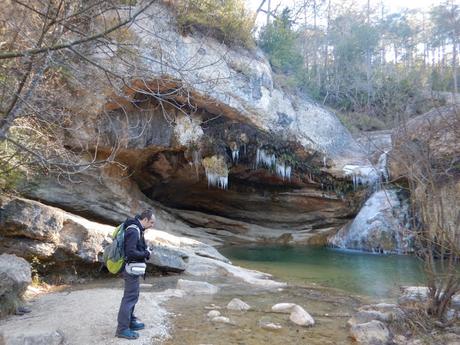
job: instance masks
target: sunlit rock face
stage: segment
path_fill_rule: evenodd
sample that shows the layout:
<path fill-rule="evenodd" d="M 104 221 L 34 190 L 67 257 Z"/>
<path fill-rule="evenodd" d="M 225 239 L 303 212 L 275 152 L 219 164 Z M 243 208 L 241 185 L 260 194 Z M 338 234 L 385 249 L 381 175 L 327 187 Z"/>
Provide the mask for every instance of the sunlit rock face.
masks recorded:
<path fill-rule="evenodd" d="M 383 189 L 374 193 L 365 203 L 355 218 L 335 235 L 328 239 L 328 243 L 335 247 L 368 251 L 376 253 L 394 253 L 403 254 L 413 251 L 413 235 L 410 229 L 409 216 L 409 204 L 405 195 L 398 195 L 398 190 L 394 189 Z"/>
<path fill-rule="evenodd" d="M 413 188 L 411 197 L 418 217 L 427 231 L 433 234 L 443 231 L 454 241 L 460 242 L 459 222 L 460 218 L 460 130 L 460 115 L 458 107 L 451 106 L 434 109 L 409 121 L 404 125 L 394 131 L 392 138 L 394 143 L 393 148 L 389 155 L 389 171 L 392 180 L 397 180 L 403 184 L 411 184 Z"/>
<path fill-rule="evenodd" d="M 182 230 L 199 228 L 233 241 L 325 242 L 325 236 L 350 220 L 357 211 L 365 185 L 379 181 L 380 175 L 371 165 L 364 153 L 334 114 L 305 98 L 287 93 L 275 85 L 269 63 L 260 51 L 225 46 L 216 40 L 196 33 L 185 36 L 180 33 L 170 9 L 160 4 L 156 4 L 140 16 L 140 23 L 129 28 L 136 42 L 131 51 L 136 68 L 128 69 L 122 65 L 114 66 L 128 82 L 113 93 L 93 100 L 91 115 L 76 117 L 65 134 L 68 147 L 74 150 L 88 151 L 100 158 L 113 158 L 127 169 L 121 180 L 114 176 L 85 174 L 86 185 L 77 186 L 78 199 L 65 191 L 71 183 L 40 182 L 26 192 L 29 196 L 60 205 L 59 197 L 71 199 L 65 202 L 67 209 L 98 219 L 115 219 L 118 207 L 125 214 L 136 212 L 144 206 L 153 205 L 166 213 L 160 218 L 165 229 L 174 229 L 170 222 L 179 216 Z M 101 53 L 93 57 L 102 65 L 115 63 L 111 58 L 117 52 Z M 55 193 L 47 193 L 44 185 L 53 186 Z M 72 200 L 81 205 L 83 211 L 72 205 Z M 191 212 L 201 212 L 202 217 L 191 216 Z M 102 198 L 95 190 L 104 190 Z M 99 114 L 93 115 L 94 109 L 99 109 Z M 95 85 L 105 78 L 98 78 Z"/>

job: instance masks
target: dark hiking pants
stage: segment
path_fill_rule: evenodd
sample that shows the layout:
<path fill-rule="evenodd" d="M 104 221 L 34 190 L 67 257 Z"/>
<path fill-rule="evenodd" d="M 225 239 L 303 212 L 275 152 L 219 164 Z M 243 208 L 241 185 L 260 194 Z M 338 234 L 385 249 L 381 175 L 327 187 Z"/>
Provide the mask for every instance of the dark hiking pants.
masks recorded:
<path fill-rule="evenodd" d="M 123 277 L 125 282 L 123 298 L 122 298 L 120 307 L 118 315 L 118 323 L 117 332 L 121 332 L 129 328 L 130 323 L 132 319 L 134 308 L 139 298 L 139 276 L 131 275 L 123 271 Z"/>

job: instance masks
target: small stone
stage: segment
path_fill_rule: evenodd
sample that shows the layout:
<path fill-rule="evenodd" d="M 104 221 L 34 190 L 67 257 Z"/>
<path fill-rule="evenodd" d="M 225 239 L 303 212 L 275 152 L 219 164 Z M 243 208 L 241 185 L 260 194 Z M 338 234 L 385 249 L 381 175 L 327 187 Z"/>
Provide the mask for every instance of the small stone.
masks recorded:
<path fill-rule="evenodd" d="M 279 313 L 283 313 L 290 314 L 294 306 L 296 306 L 296 304 L 292 303 L 279 303 L 272 306 L 271 310 L 274 312 Z"/>
<path fill-rule="evenodd" d="M 226 323 L 228 324 L 232 323 L 229 318 L 222 316 L 216 316 L 211 319 L 212 322 L 222 323 Z"/>
<path fill-rule="evenodd" d="M 313 326 L 315 323 L 314 319 L 313 319 L 309 313 L 305 311 L 301 306 L 295 305 L 292 309 L 291 315 L 290 316 L 290 320 L 296 324 L 302 326 Z"/>
<path fill-rule="evenodd" d="M 264 320 L 260 320 L 259 322 L 259 326 L 263 329 L 271 331 L 277 331 L 282 329 L 282 327 L 280 324 L 266 321 Z"/>
<path fill-rule="evenodd" d="M 222 314 L 218 311 L 216 310 L 213 310 L 209 311 L 207 315 L 209 317 L 207 318 L 212 318 L 220 316 Z"/>
<path fill-rule="evenodd" d="M 211 304 L 208 306 L 203 307 L 208 310 L 221 309 L 221 307 L 217 305 L 213 304 Z"/>
<path fill-rule="evenodd" d="M 250 309 L 251 308 L 248 304 L 237 298 L 233 298 L 229 303 L 228 302 L 227 309 L 231 310 L 240 311 L 246 311 Z"/>

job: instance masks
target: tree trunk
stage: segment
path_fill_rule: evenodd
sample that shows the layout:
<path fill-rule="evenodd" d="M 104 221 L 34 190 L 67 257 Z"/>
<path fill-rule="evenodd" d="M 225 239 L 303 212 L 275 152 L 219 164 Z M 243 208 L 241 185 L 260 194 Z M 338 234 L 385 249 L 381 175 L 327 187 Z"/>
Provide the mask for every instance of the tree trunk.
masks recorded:
<path fill-rule="evenodd" d="M 456 99 L 458 91 L 457 78 L 457 46 L 456 39 L 454 39 L 453 48 L 452 67 L 453 73 L 453 77 L 455 98 L 453 99 Z"/>

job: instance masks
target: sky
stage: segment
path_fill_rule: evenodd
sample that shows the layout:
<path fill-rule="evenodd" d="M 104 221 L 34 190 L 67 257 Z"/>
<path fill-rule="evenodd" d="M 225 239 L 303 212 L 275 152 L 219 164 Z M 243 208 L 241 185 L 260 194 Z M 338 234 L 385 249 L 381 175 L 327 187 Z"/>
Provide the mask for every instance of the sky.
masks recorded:
<path fill-rule="evenodd" d="M 440 0 L 383 0 L 385 5 L 387 5 L 390 10 L 395 11 L 401 8 L 429 8 L 431 5 L 440 3 Z M 274 8 L 280 3 L 283 4 L 279 7 L 291 6 L 296 0 L 271 0 L 271 7 Z M 262 0 L 246 0 L 250 7 L 255 10 L 260 4 Z M 374 4 L 380 3 L 380 0 L 371 0 L 371 5 Z M 364 5 L 368 2 L 365 0 L 358 0 L 357 3 L 362 2 Z"/>
<path fill-rule="evenodd" d="M 397 12 L 403 8 L 428 10 L 431 6 L 440 4 L 441 0 L 374 0 L 370 0 L 371 7 L 379 6 L 383 1 L 385 10 L 386 13 Z M 279 10 L 287 6 L 289 7 L 293 7 L 295 3 L 302 3 L 302 0 L 271 0 L 271 8 L 274 9 L 279 5 Z M 246 4 L 251 10 L 256 11 L 260 4 L 261 4 L 262 0 L 245 0 Z M 257 20 L 257 26 L 262 27 L 265 23 L 265 13 L 259 13 Z M 356 4 L 361 4 L 363 7 L 367 5 L 367 0 L 355 0 Z M 268 0 L 266 0 L 265 5 L 261 8 L 266 9 L 267 7 Z M 338 3 L 341 0 L 332 0 L 332 2 Z M 312 0 L 308 1 L 312 3 Z M 453 0 L 454 2 L 459 0 Z"/>

